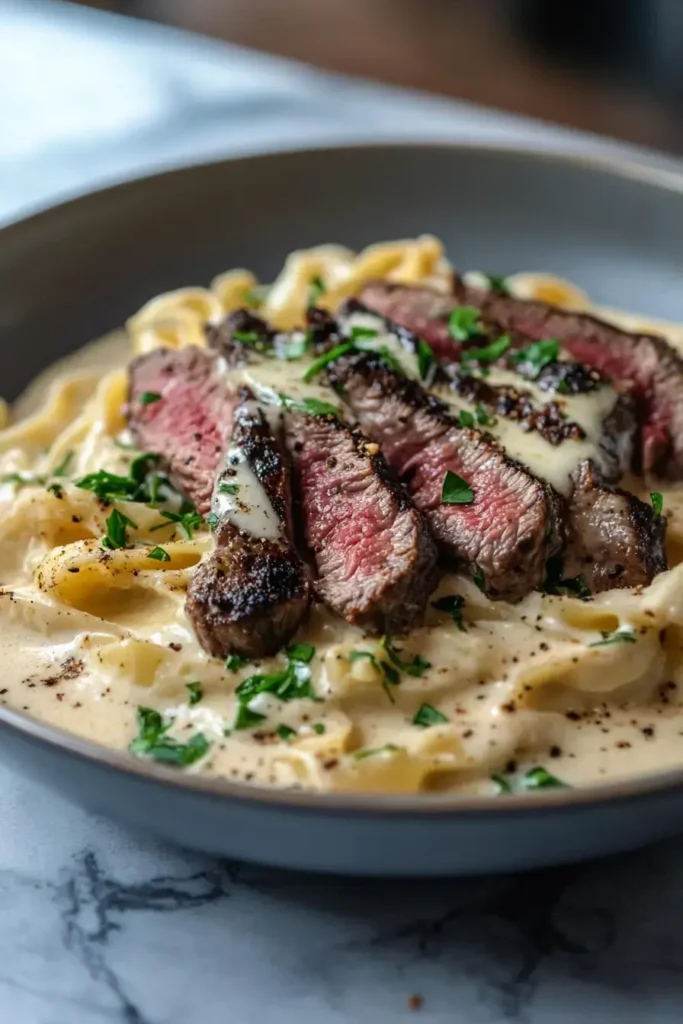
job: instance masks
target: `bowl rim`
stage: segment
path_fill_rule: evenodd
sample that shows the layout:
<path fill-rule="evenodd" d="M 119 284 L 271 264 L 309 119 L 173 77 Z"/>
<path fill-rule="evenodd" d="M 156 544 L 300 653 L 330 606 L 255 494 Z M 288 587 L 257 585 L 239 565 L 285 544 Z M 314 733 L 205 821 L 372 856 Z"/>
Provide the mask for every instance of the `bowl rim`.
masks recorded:
<path fill-rule="evenodd" d="M 0 704 L 0 728 L 10 730 L 20 738 L 90 764 L 167 789 L 254 806 L 269 806 L 283 811 L 337 814 L 354 812 L 361 816 L 445 818 L 530 813 L 551 809 L 560 813 L 631 801 L 683 787 L 683 767 L 660 770 L 579 787 L 508 795 L 501 801 L 492 796 L 423 792 L 415 794 L 305 790 L 271 787 L 173 769 L 94 742 L 20 711 Z M 683 196 L 683 166 L 654 162 L 656 155 L 633 150 L 615 153 L 577 152 L 561 144 L 411 139 L 389 137 L 378 141 L 298 146 L 198 161 L 126 179 L 36 209 L 0 226 L 0 241 L 27 230 L 35 224 L 119 192 L 147 186 L 206 169 L 325 153 L 332 154 L 377 151 L 441 151 L 472 153 L 491 159 L 513 158 L 558 165 L 629 180 Z"/>

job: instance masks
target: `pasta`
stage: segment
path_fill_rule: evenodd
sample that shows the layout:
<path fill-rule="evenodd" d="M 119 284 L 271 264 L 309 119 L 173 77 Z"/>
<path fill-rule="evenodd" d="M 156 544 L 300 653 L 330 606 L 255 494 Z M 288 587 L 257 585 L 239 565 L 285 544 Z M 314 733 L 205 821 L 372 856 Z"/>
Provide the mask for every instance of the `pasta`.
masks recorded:
<path fill-rule="evenodd" d="M 683 679 L 683 499 L 675 488 L 664 492 L 673 567 L 646 589 L 610 591 L 589 601 L 534 592 L 516 605 L 490 601 L 466 578 L 447 574 L 433 598 L 456 595 L 463 600 L 461 621 L 429 604 L 424 624 L 394 649 L 346 624 L 317 604 L 296 640 L 314 652 L 296 671 L 310 681 L 316 699 L 301 697 L 285 702 L 263 692 L 248 708 L 271 726 L 260 730 L 235 728 L 239 708 L 238 685 L 255 672 L 265 674 L 288 669 L 284 653 L 253 666 L 211 658 L 200 648 L 183 610 L 192 570 L 211 554 L 215 542 L 206 524 L 165 500 L 140 501 L 125 492 L 105 500 L 82 481 L 102 471 L 130 481 L 137 458 L 126 432 L 127 360 L 155 349 L 206 345 L 206 328 L 246 304 L 283 331 L 299 325 L 318 277 L 326 283 L 318 303 L 331 310 L 371 279 L 425 284 L 446 291 L 451 270 L 440 242 L 427 234 L 415 240 L 373 245 L 358 254 L 334 244 L 292 253 L 274 283 L 266 288 L 248 270 L 232 270 L 215 277 L 209 287 L 183 288 L 154 298 L 127 322 L 127 334 L 118 340 L 114 370 L 90 369 L 91 351 L 42 386 L 40 407 L 14 423 L 5 402 L 0 409 L 0 561 L 3 583 L 0 600 L 6 651 L 4 702 L 103 743 L 184 766 L 188 770 L 273 785 L 328 790 L 415 792 L 428 789 L 496 793 L 515 764 L 518 772 L 541 764 L 572 785 L 683 762 L 677 693 Z M 588 296 L 569 282 L 543 274 L 518 274 L 508 279 L 508 287 L 520 296 L 545 298 L 569 308 L 592 308 Z M 605 310 L 613 322 L 660 331 L 683 351 L 683 329 Z M 270 365 L 256 381 L 261 387 L 277 387 L 281 365 Z M 123 544 L 108 543 L 114 530 L 122 531 Z M 388 681 L 387 664 L 400 678 L 400 685 Z M 568 710 L 585 709 L 580 722 Z"/>

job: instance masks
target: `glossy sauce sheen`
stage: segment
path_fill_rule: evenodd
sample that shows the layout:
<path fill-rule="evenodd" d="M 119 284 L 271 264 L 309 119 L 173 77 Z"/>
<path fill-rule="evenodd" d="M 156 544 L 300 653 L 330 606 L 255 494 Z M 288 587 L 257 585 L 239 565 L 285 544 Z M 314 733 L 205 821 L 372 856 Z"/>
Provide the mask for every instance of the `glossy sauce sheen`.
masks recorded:
<path fill-rule="evenodd" d="M 262 693 L 248 707 L 265 716 L 261 727 L 235 731 L 236 684 L 250 675 L 284 670 L 284 654 L 231 671 L 200 650 L 183 611 L 185 589 L 194 564 L 212 550 L 212 535 L 200 529 L 191 540 L 157 526 L 159 513 L 127 502 L 120 505 L 137 525 L 130 535 L 134 548 L 104 555 L 99 543 L 105 515 L 91 494 L 64 480 L 64 500 L 38 486 L 1 486 L 0 569 L 5 586 L 0 597 L 4 665 L 2 702 L 110 746 L 125 749 L 136 734 L 135 714 L 139 704 L 161 710 L 170 724 L 169 735 L 183 742 L 200 730 L 211 744 L 207 756 L 189 769 L 253 782 L 324 789 L 412 791 L 424 788 L 495 794 L 494 773 L 517 773 L 539 763 L 571 786 L 683 764 L 683 581 L 679 564 L 683 551 L 683 496 L 678 488 L 664 492 L 674 568 L 641 594 L 617 590 L 587 602 L 533 593 L 516 606 L 491 602 L 463 577 L 446 575 L 433 597 L 463 596 L 462 629 L 449 613 L 428 606 L 424 625 L 396 644 L 402 664 L 420 656 L 428 666 L 415 675 L 399 667 L 399 682 L 388 686 L 378 665 L 389 656 L 379 643 L 317 605 L 295 639 L 315 646 L 312 662 L 295 668 L 319 699 L 282 700 Z M 118 337 L 70 358 L 66 377 L 93 367 L 91 392 L 96 390 L 105 365 L 114 371 L 100 386 L 99 403 L 82 413 L 82 402 L 71 410 L 71 446 L 76 450 L 72 478 L 103 468 L 125 475 L 132 456 L 112 441 L 124 424 L 116 419 L 117 371 L 130 358 L 124 338 Z M 587 455 L 598 460 L 599 425 L 614 399 L 610 388 L 567 398 L 567 415 L 583 427 L 587 439 L 555 446 L 500 419 L 490 429 L 514 455 L 566 494 L 571 471 Z M 257 535 L 274 538 L 281 527 L 260 483 L 237 450 L 227 454 L 239 495 L 214 494 L 214 510 Z M 318 379 L 308 384 L 301 379 L 312 358 L 288 361 L 262 358 L 229 373 L 236 384 L 246 383 L 266 396 L 312 397 L 339 404 Z M 0 451 L 3 472 L 43 472 L 42 456 L 28 457 L 26 440 L 8 438 Z M 383 332 L 372 342 L 387 347 L 409 375 L 418 378 L 417 363 L 396 338 Z M 425 704 L 447 719 L 424 727 L 412 721 Z M 36 410 L 45 391 L 45 380 L 36 383 L 25 411 Z M 170 562 L 153 563 L 143 553 L 162 544 Z M 186 684 L 199 682 L 202 699 L 190 705 Z M 632 641 L 604 643 L 617 630 L 627 631 Z M 349 324 L 375 330 L 374 318 L 363 316 Z M 438 393 L 456 409 L 468 407 L 455 396 Z M 488 382 L 507 383 L 506 372 L 495 370 Z M 275 423 L 282 409 L 266 405 Z M 135 559 L 135 571 L 126 568 L 126 559 Z"/>

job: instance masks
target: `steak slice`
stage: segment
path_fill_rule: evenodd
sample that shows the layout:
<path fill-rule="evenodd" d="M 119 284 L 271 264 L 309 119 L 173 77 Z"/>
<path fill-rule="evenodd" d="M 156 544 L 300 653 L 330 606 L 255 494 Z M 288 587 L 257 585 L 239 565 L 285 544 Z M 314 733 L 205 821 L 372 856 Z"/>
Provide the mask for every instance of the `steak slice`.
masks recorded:
<path fill-rule="evenodd" d="M 290 471 L 266 418 L 256 402 L 248 395 L 235 411 L 232 435 L 214 490 L 212 510 L 216 518 L 216 550 L 195 572 L 188 589 L 186 612 L 204 649 L 214 656 L 223 657 L 232 652 L 252 659 L 274 654 L 293 636 L 307 611 L 311 593 L 304 568 L 290 540 L 292 530 Z"/>
<path fill-rule="evenodd" d="M 132 362 L 130 370 L 129 426 L 139 448 L 160 454 L 174 483 L 205 513 L 213 506 L 216 517 L 216 551 L 195 569 L 188 591 L 186 611 L 203 649 L 216 657 L 236 653 L 252 659 L 273 654 L 293 635 L 307 609 L 310 592 L 303 567 L 288 538 L 291 518 L 289 474 L 267 424 L 253 402 L 242 401 L 221 374 L 216 355 L 196 346 L 173 351 L 158 349 Z M 263 514 L 254 516 L 246 504 L 242 507 L 222 487 L 233 488 L 235 476 L 244 477 L 266 510 L 266 528 Z M 251 532 L 250 515 L 259 529 L 258 535 Z M 161 395 L 159 399 L 142 401 L 144 395 Z"/>
<path fill-rule="evenodd" d="M 627 491 L 603 487 L 597 480 L 595 470 L 589 461 L 580 466 L 571 502 L 568 526 L 568 547 L 563 570 L 566 577 L 583 576 L 590 590 L 595 593 L 617 588 L 626 588 L 649 584 L 654 576 L 667 568 L 664 544 L 667 519 L 654 513 L 652 507 Z"/>
<path fill-rule="evenodd" d="M 460 427 L 449 415 L 447 408 L 415 382 L 389 369 L 375 353 L 345 355 L 327 366 L 328 378 L 351 408 L 364 431 L 382 446 L 384 456 L 407 485 L 415 505 L 423 512 L 442 550 L 455 562 L 465 567 L 491 598 L 517 600 L 543 582 L 547 558 L 560 548 L 562 537 L 562 501 L 556 493 L 508 456 L 491 437 L 473 429 Z M 448 469 L 464 479 L 475 494 L 471 504 L 441 504 L 442 483 Z"/>
<path fill-rule="evenodd" d="M 631 333 L 607 323 L 588 313 L 565 310 L 539 301 L 516 299 L 498 291 L 470 288 L 460 279 L 455 280 L 455 300 L 457 304 L 477 306 L 488 320 L 495 322 L 503 330 L 516 330 L 536 339 L 554 337 L 578 360 L 599 370 L 612 380 L 630 382 L 639 405 L 639 419 L 642 424 L 642 450 L 640 460 L 643 471 L 671 479 L 683 479 L 683 360 L 663 338 L 652 335 Z"/>
<path fill-rule="evenodd" d="M 292 458 L 301 505 L 305 539 L 314 556 L 318 574 L 315 590 L 323 601 L 350 622 L 373 632 L 392 634 L 406 632 L 420 620 L 427 599 L 437 582 L 437 552 L 426 524 L 395 479 L 377 445 L 331 416 L 315 416 L 290 411 L 286 417 L 286 442 Z"/>
<path fill-rule="evenodd" d="M 456 359 L 460 347 L 450 335 L 448 321 L 450 313 L 457 304 L 452 295 L 442 293 L 426 287 L 414 287 L 378 280 L 365 285 L 359 295 L 360 301 L 366 306 L 425 340 L 439 359 Z"/>
<path fill-rule="evenodd" d="M 221 455 L 227 446 L 233 412 L 238 398 L 222 376 L 214 354 L 198 347 L 190 346 L 177 350 L 157 349 L 134 360 L 129 367 L 128 425 L 136 444 L 142 450 L 161 454 L 175 485 L 193 501 L 200 513 L 209 511 L 216 472 Z"/>

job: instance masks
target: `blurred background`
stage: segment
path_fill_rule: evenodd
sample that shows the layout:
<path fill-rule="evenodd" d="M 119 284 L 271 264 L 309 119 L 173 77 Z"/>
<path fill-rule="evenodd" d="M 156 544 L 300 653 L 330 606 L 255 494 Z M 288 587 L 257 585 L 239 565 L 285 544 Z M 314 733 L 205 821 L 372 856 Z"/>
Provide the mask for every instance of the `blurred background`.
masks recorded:
<path fill-rule="evenodd" d="M 332 70 L 485 104 L 677 153 L 683 152 L 683 117 L 680 109 L 683 96 L 683 0 L 83 0 L 87 5 L 184 28 Z"/>

